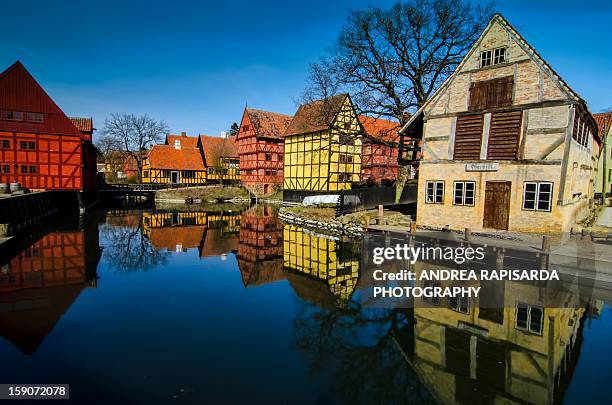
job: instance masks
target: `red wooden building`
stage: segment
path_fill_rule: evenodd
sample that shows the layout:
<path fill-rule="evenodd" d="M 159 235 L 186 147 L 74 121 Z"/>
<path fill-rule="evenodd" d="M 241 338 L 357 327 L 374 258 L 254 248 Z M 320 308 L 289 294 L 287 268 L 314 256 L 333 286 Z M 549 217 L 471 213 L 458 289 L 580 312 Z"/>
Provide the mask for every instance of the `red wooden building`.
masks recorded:
<path fill-rule="evenodd" d="M 276 213 L 272 207 L 258 205 L 246 211 L 242 215 L 240 224 L 238 254 L 237 259 L 244 287 L 260 285 L 284 279 L 285 275 L 283 271 L 283 222 L 277 217 Z"/>
<path fill-rule="evenodd" d="M 283 135 L 291 120 L 291 116 L 260 110 L 245 108 L 236 140 L 240 160 L 241 178 L 243 185 L 255 193 L 261 195 L 270 194 L 283 184 Z"/>
<path fill-rule="evenodd" d="M 0 74 L 0 182 L 19 182 L 24 188 L 36 190 L 90 190 L 96 188 L 96 150 L 91 141 L 92 126 L 82 132 L 53 101 L 19 61 Z"/>
<path fill-rule="evenodd" d="M 364 129 L 365 133 L 362 142 L 362 157 L 361 180 L 364 182 L 380 183 L 385 180 L 393 181 L 397 179 L 398 171 L 399 131 L 400 127 L 399 123 L 381 119 L 359 115 L 359 119 Z"/>

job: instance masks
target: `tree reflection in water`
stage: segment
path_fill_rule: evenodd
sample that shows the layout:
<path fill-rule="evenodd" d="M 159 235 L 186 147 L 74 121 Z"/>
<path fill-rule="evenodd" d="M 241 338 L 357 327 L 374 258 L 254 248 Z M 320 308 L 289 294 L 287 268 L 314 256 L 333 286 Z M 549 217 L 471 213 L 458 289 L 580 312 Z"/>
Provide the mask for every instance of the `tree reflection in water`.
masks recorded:
<path fill-rule="evenodd" d="M 311 374 L 329 374 L 334 382 L 333 390 L 339 401 L 347 403 L 363 403 L 374 397 L 380 403 L 434 403 L 427 389 L 420 383 L 418 378 L 410 367 L 406 357 L 412 355 L 413 339 L 413 315 L 410 309 L 401 309 L 363 308 L 354 296 L 344 308 L 323 308 L 307 301 L 300 300 L 294 324 L 296 346 L 306 355 L 311 365 Z"/>
<path fill-rule="evenodd" d="M 141 211 L 129 211 L 127 212 L 109 212 L 105 223 L 101 225 L 101 235 L 105 235 L 103 241 L 104 245 L 103 256 L 108 263 L 114 268 L 116 272 L 133 272 L 148 271 L 154 267 L 165 263 L 169 254 L 169 252 L 156 249 L 152 244 L 143 231 L 143 223 L 142 219 L 143 215 Z"/>

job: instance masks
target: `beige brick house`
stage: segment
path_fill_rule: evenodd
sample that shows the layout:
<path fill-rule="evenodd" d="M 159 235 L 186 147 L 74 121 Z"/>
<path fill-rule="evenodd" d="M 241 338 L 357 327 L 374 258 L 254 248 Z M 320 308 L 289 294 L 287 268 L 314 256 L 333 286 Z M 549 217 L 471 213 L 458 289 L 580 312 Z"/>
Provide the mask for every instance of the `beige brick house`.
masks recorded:
<path fill-rule="evenodd" d="M 573 91 L 501 15 L 496 14 L 455 71 L 411 118 L 401 130 L 402 138 L 413 137 L 422 138 L 422 159 L 419 166 L 417 224 L 440 228 L 496 229 L 533 232 L 551 232 L 569 231 L 572 226 L 588 214 L 594 191 L 594 170 L 600 147 L 596 124 L 583 99 Z"/>

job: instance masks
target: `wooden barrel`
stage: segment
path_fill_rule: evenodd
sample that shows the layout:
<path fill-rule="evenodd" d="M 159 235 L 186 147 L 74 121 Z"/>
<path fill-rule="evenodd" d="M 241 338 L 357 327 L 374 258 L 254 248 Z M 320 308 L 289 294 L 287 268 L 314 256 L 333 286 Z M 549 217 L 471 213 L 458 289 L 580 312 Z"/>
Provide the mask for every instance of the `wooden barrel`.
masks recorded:
<path fill-rule="evenodd" d="M 21 186 L 19 182 L 11 182 L 10 185 L 10 191 L 11 193 L 17 191 L 21 190 Z"/>
<path fill-rule="evenodd" d="M 8 194 L 10 192 L 9 183 L 0 183 L 0 194 Z"/>

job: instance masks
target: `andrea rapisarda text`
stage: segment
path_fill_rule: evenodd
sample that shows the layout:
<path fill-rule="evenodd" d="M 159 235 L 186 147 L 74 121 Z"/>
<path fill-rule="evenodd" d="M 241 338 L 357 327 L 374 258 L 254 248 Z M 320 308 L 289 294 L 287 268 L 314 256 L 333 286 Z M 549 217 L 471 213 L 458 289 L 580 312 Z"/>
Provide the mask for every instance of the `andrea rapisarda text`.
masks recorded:
<path fill-rule="evenodd" d="M 538 270 L 518 270 L 514 269 L 510 270 L 466 270 L 448 269 L 424 270 L 417 275 L 413 271 L 404 270 L 397 272 L 388 272 L 378 269 L 373 272 L 374 281 L 404 281 L 425 280 L 448 281 L 468 281 L 473 280 L 496 281 L 539 281 L 560 280 L 556 269 L 548 270 L 544 269 Z"/>

